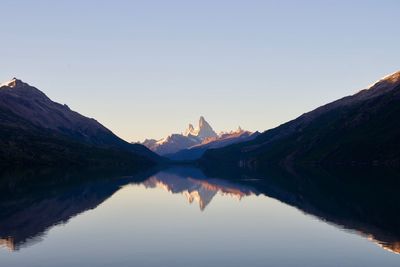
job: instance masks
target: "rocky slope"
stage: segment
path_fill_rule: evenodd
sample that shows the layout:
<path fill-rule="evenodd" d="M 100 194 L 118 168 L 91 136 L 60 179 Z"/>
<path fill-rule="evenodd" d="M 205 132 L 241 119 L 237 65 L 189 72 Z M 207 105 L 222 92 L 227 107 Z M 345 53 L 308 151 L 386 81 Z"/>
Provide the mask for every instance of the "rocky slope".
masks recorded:
<path fill-rule="evenodd" d="M 367 89 L 361 91 L 354 95 L 343 98 L 318 108 L 278 127 L 264 132 L 252 141 L 241 143 L 218 149 L 207 150 L 202 159 L 203 164 L 211 164 L 215 163 L 229 165 L 253 167 L 261 167 L 267 164 L 281 163 L 361 165 L 400 165 L 400 123 L 398 119 L 400 115 L 400 72 L 397 72 L 380 80 Z"/>
<path fill-rule="evenodd" d="M 236 142 L 249 140 L 256 136 L 251 132 L 242 130 L 239 126 L 238 131 L 224 132 L 217 134 L 202 115 L 199 120 L 198 125 L 195 129 L 191 123 L 183 134 L 173 134 L 160 140 L 150 139 L 146 139 L 142 144 L 158 154 L 174 160 L 189 160 L 198 159 L 203 154 L 205 150 L 209 148 L 222 147 Z"/>
<path fill-rule="evenodd" d="M 67 106 L 54 102 L 38 89 L 14 78 L 10 81 L 0 85 L 0 165 L 66 165 L 110 165 L 131 164 L 144 165 L 161 160 L 158 156 L 143 146 L 136 144 L 130 144 L 121 139 L 94 119 L 85 117 L 73 111 Z"/>
<path fill-rule="evenodd" d="M 221 148 L 233 144 L 241 142 L 249 141 L 254 139 L 261 133 L 257 132 L 251 133 L 253 132 L 243 130 L 239 127 L 236 131 L 234 131 L 227 133 L 222 133 L 217 137 L 208 139 L 202 143 L 179 151 L 175 153 L 163 155 L 166 157 L 173 160 L 184 161 L 189 161 L 196 160 L 202 157 L 206 150 L 216 148 Z"/>

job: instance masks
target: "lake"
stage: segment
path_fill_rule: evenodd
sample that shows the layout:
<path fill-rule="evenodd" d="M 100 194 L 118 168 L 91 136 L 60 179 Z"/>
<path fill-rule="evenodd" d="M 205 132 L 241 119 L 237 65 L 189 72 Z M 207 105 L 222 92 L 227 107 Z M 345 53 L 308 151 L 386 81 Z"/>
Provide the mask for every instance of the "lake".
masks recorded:
<path fill-rule="evenodd" d="M 393 171 L 383 172 L 379 170 L 363 172 L 338 171 L 335 175 L 321 170 L 300 172 L 272 170 L 259 173 L 242 173 L 235 171 L 220 174 L 187 166 L 176 166 L 162 170 L 152 170 L 136 174 L 120 173 L 53 172 L 49 171 L 12 173 L 5 174 L 0 181 L 1 190 L 0 235 L 0 266 L 28 266 L 32 267 L 63 266 L 230 266 L 400 266 L 399 207 L 397 200 L 398 180 Z"/>

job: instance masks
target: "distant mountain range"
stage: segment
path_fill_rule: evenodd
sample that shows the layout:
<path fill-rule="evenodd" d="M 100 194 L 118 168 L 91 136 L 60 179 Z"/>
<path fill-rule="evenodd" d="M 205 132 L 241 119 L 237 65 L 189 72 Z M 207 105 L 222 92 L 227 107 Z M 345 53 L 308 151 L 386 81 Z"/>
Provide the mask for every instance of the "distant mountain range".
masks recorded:
<path fill-rule="evenodd" d="M 262 133 L 245 131 L 240 128 L 234 131 L 217 134 L 206 120 L 201 116 L 197 128 L 190 124 L 185 132 L 171 135 L 160 140 L 148 139 L 141 144 L 131 144 L 121 139 L 94 119 L 84 117 L 67 106 L 54 102 L 39 90 L 15 78 L 10 81 L 0 85 L 0 166 L 18 165 L 23 166 L 32 165 L 57 166 L 61 165 L 100 166 L 144 166 L 166 161 L 161 155 L 171 160 L 184 161 L 199 160 L 203 165 L 228 166 L 236 166 L 256 168 L 271 164 L 297 164 L 372 165 L 400 165 L 400 99 L 400 72 L 396 72 L 380 80 L 367 89 L 320 107 L 280 126 Z"/>
<path fill-rule="evenodd" d="M 254 139 L 259 134 L 258 132 L 254 133 L 243 130 L 239 127 L 236 131 L 224 132 L 217 134 L 202 115 L 199 120 L 197 128 L 190 124 L 185 132 L 181 134 L 173 134 L 165 138 L 159 140 L 151 139 L 146 139 L 142 144 L 158 154 L 173 160 L 194 160 L 200 158 L 207 149 L 223 147 L 234 143 L 246 141 Z"/>
<path fill-rule="evenodd" d="M 360 91 L 354 95 L 343 98 L 318 108 L 280 126 L 262 133 L 253 140 L 235 144 L 218 149 L 211 149 L 206 151 L 201 160 L 202 164 L 218 166 L 239 166 L 253 168 L 258 168 L 270 164 L 317 164 L 362 165 L 400 165 L 400 72 L 396 72 L 380 80 L 367 89 Z"/>
<path fill-rule="evenodd" d="M 47 165 L 51 166 L 60 165 L 107 166 L 113 165 L 118 166 L 126 165 L 133 166 L 151 165 L 160 160 L 160 157 L 143 146 L 138 144 L 131 144 L 121 139 L 94 119 L 85 117 L 72 110 L 67 106 L 54 102 L 38 89 L 15 78 L 10 81 L 0 85 L 0 166 L 21 165 Z"/>

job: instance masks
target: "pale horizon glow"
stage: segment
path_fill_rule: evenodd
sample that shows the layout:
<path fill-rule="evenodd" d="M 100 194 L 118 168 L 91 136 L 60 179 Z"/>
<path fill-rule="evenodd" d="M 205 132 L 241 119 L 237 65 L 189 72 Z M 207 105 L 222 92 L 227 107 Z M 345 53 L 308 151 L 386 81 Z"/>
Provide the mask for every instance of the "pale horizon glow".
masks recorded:
<path fill-rule="evenodd" d="M 0 6 L 5 11 L 0 18 L 0 27 L 3 38 L 0 51 L 1 62 L 0 83 L 15 77 L 38 88 L 55 101 L 67 105 L 79 113 L 96 119 L 126 141 L 142 141 L 147 138 L 161 139 L 172 133 L 182 133 L 189 123 L 197 123 L 199 117 L 204 116 L 216 132 L 235 130 L 238 126 L 251 131 L 264 131 L 292 119 L 321 105 L 358 91 L 388 74 L 399 70 L 400 55 L 397 50 L 400 38 L 397 34 L 399 2 L 393 0 L 379 1 L 247 1 L 243 2 L 221 1 L 142 1 L 83 1 L 16 1 L 4 0 Z"/>

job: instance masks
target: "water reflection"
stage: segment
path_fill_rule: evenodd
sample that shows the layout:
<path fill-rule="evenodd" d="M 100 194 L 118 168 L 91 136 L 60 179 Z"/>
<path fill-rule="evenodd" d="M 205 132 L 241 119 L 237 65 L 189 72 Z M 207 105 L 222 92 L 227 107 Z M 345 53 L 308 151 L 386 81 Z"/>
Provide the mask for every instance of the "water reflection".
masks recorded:
<path fill-rule="evenodd" d="M 240 170 L 219 171 L 213 170 L 202 171 L 196 168 L 187 167 L 175 167 L 160 171 L 152 170 L 140 173 L 119 173 L 70 171 L 66 172 L 45 171 L 3 175 L 0 181 L 0 245 L 13 251 L 36 243 L 44 239 L 49 228 L 60 223 L 67 223 L 69 219 L 87 210 L 94 209 L 127 184 L 139 184 L 149 189 L 161 188 L 173 194 L 182 194 L 189 203 L 197 203 L 202 212 L 217 195 L 233 197 L 239 200 L 248 196 L 263 194 L 295 207 L 322 220 L 366 237 L 386 249 L 396 253 L 400 253 L 400 206 L 397 200 L 400 179 L 395 171 L 374 169 L 370 170 L 338 170 L 330 171 L 318 169 L 295 169 L 286 170 L 275 168 L 256 173 L 244 172 Z"/>
<path fill-rule="evenodd" d="M 250 186 L 233 183 L 228 180 L 224 180 L 216 178 L 210 178 L 204 175 L 204 173 L 199 169 L 187 167 L 186 168 L 176 167 L 158 173 L 143 182 L 143 185 L 147 188 L 161 188 L 174 194 L 183 194 L 190 204 L 194 202 L 198 203 L 200 209 L 202 212 L 212 200 L 215 195 L 219 194 L 225 196 L 233 197 L 239 200 L 246 196 L 249 196 L 258 192 Z"/>
<path fill-rule="evenodd" d="M 4 174 L 0 180 L 0 246 L 4 246 L 13 251 L 39 242 L 45 234 L 49 227 L 63 223 L 67 223 L 69 219 L 87 210 L 94 209 L 126 184 L 132 182 L 142 181 L 152 174 L 155 170 L 127 175 L 106 171 L 57 170 L 50 170 L 46 169 Z"/>
<path fill-rule="evenodd" d="M 376 243 L 383 248 L 395 253 L 400 253 L 400 204 L 398 200 L 398 190 L 400 186 L 400 175 L 397 169 L 365 168 L 337 168 L 332 169 L 310 168 L 305 169 L 300 167 L 287 169 L 270 167 L 261 171 L 248 173 L 237 170 L 224 171 L 208 170 L 208 175 L 216 175 L 231 179 L 236 179 L 239 183 L 253 186 L 262 194 L 272 197 L 297 208 L 304 212 L 315 216 L 322 220 L 363 236 Z"/>

